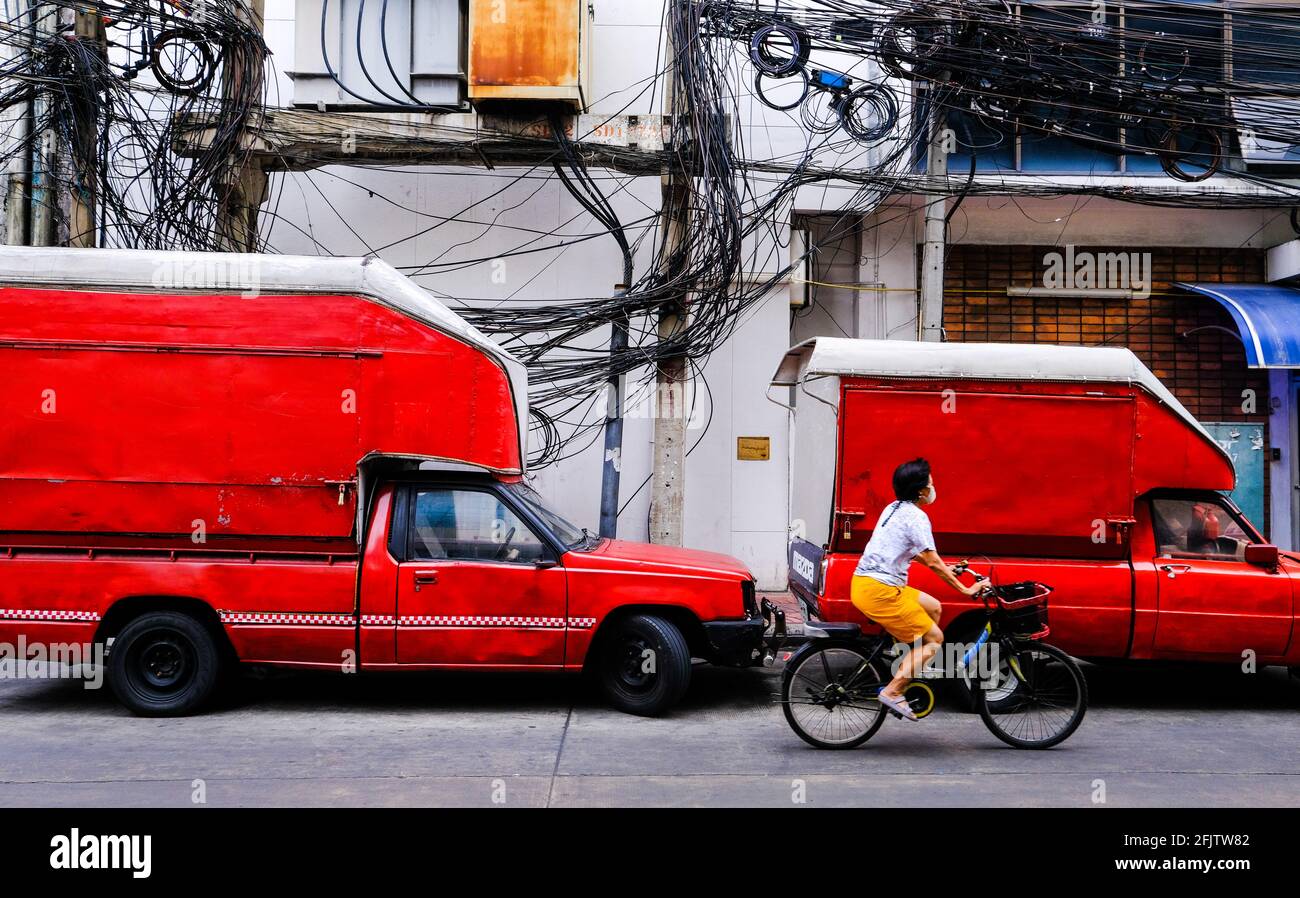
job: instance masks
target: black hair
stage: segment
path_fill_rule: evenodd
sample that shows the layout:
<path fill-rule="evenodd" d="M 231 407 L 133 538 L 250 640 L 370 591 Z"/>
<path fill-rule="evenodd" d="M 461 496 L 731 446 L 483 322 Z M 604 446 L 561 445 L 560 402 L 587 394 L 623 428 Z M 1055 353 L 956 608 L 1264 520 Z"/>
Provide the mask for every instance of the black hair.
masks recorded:
<path fill-rule="evenodd" d="M 920 491 L 928 485 L 931 475 L 931 468 L 929 462 L 923 458 L 917 458 L 899 465 L 893 474 L 892 483 L 896 498 L 901 501 L 916 501 L 919 497 Z"/>

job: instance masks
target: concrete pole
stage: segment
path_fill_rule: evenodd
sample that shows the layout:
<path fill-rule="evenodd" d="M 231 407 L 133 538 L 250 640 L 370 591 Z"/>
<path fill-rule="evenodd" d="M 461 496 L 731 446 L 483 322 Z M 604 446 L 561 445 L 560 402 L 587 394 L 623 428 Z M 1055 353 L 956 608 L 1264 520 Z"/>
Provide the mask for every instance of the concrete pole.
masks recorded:
<path fill-rule="evenodd" d="M 689 403 L 686 396 L 687 364 L 684 355 L 659 360 L 657 369 L 649 542 L 680 547 L 684 539 L 685 440 Z M 688 240 L 690 217 L 688 173 L 674 167 L 662 179 L 661 225 L 663 233 L 661 260 L 670 259 Z M 673 146 L 682 147 L 688 144 L 690 116 L 675 88 L 675 68 L 678 51 L 673 27 L 669 27 L 664 95 L 665 113 L 670 118 Z M 679 338 L 689 318 L 688 297 L 683 294 L 675 304 L 661 312 L 657 329 L 660 345 Z"/>
<path fill-rule="evenodd" d="M 34 132 L 31 150 L 31 223 L 30 244 L 36 246 L 55 246 L 58 202 L 55 180 L 58 155 L 58 141 L 56 132 L 49 128 L 42 128 Z M 42 44 L 54 34 L 58 23 L 59 6 L 43 3 L 35 7 L 34 33 L 37 44 Z M 46 120 L 50 104 L 44 90 L 38 90 L 33 105 L 33 128 Z"/>
<path fill-rule="evenodd" d="M 80 173 L 82 179 L 79 188 L 75 187 L 69 192 L 68 245 L 74 247 L 92 247 L 96 246 L 98 173 L 96 167 L 92 166 Z M 76 10 L 75 15 L 75 33 L 80 40 L 93 41 L 101 45 L 101 51 L 106 52 L 104 45 L 106 38 L 101 17 L 97 12 L 88 10 Z M 85 160 L 97 159 L 94 133 L 89 133 L 83 136 L 87 145 L 81 148 L 80 157 Z"/>
<path fill-rule="evenodd" d="M 921 290 L 918 305 L 919 340 L 939 342 L 943 340 L 943 304 L 945 269 L 947 196 L 930 197 L 925 208 L 925 216 Z M 927 157 L 927 177 L 933 184 L 947 179 L 948 165 L 946 116 L 936 104 L 931 107 L 931 129 Z"/>
<path fill-rule="evenodd" d="M 6 179 L 5 218 L 6 225 L 5 240 L 8 245 L 27 245 L 28 218 L 30 211 L 30 200 L 28 188 L 29 158 L 23 150 L 27 143 L 32 105 L 28 102 L 12 107 L 0 121 L 3 132 L 0 136 L 10 161 Z M 14 60 L 31 49 L 19 44 L 3 44 L 3 57 L 6 62 Z"/>
<path fill-rule="evenodd" d="M 683 545 L 685 453 L 686 424 L 690 406 L 686 396 L 687 370 L 685 357 L 678 356 L 660 361 L 656 377 L 656 415 L 654 433 L 654 450 L 649 538 L 652 543 L 676 546 Z M 679 335 L 687 320 L 687 310 L 661 314 L 658 325 L 658 338 L 661 343 L 670 341 Z"/>
<path fill-rule="evenodd" d="M 259 210 L 268 197 L 268 178 L 259 158 L 250 155 L 241 165 L 230 164 L 226 188 L 227 192 L 219 208 L 216 231 L 221 249 L 232 252 L 257 252 L 259 240 Z M 260 31 L 264 28 L 264 0 L 249 0 L 250 24 Z M 232 64 L 228 69 L 223 89 L 228 97 L 245 86 L 236 82 L 237 75 L 231 73 L 239 68 Z M 257 75 L 259 85 L 263 76 Z"/>

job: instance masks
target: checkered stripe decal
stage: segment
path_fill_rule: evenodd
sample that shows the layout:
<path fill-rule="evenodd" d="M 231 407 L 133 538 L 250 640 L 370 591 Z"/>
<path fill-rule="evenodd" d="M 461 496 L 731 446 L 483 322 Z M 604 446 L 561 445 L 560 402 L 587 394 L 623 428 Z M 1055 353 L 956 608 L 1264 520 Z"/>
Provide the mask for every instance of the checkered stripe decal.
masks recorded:
<path fill-rule="evenodd" d="M 549 629 L 567 628 L 574 629 L 591 629 L 595 624 L 595 618 L 534 617 L 520 616 L 455 616 L 451 615 L 417 616 L 362 615 L 359 622 L 364 626 L 457 627 L 498 628 L 503 627 Z M 231 624 L 267 624 L 352 626 L 356 620 L 350 615 L 236 612 L 222 611 L 220 615 L 221 622 Z"/>
<path fill-rule="evenodd" d="M 64 621 L 94 622 L 101 620 L 101 614 L 91 611 L 57 610 L 0 609 L 0 619 L 11 620 Z"/>
<path fill-rule="evenodd" d="M 565 628 L 567 619 L 560 617 L 488 616 L 401 616 L 398 621 L 398 626 L 437 627 L 473 627 L 486 628 L 503 627 L 526 628 Z"/>
<path fill-rule="evenodd" d="M 282 624 L 297 625 L 354 626 L 355 618 L 349 614 L 274 613 L 242 612 L 221 611 L 219 615 L 222 623 L 237 624 Z"/>

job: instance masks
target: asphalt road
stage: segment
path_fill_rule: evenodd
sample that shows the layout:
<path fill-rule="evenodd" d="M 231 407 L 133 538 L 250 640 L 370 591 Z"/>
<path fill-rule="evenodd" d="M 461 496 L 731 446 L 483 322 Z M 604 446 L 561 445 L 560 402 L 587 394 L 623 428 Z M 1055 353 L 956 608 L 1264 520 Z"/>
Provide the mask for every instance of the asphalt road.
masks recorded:
<path fill-rule="evenodd" d="M 580 679 L 530 675 L 421 674 L 359 677 L 302 674 L 245 682 L 202 717 L 156 720 L 131 717 L 104 691 L 87 691 L 76 681 L 0 681 L 0 806 L 193 806 L 198 794 L 208 806 L 585 806 L 1034 806 L 1300 806 L 1300 684 L 1275 667 L 1253 676 L 1204 668 L 1087 668 L 1093 704 L 1079 731 L 1061 747 L 1040 753 L 1003 747 L 974 715 L 962 714 L 946 701 L 930 718 L 916 723 L 890 720 L 865 747 L 840 753 L 812 750 L 794 736 L 770 698 L 778 683 L 775 671 L 697 668 L 690 695 L 676 713 L 661 719 L 635 718 L 607 710 Z"/>

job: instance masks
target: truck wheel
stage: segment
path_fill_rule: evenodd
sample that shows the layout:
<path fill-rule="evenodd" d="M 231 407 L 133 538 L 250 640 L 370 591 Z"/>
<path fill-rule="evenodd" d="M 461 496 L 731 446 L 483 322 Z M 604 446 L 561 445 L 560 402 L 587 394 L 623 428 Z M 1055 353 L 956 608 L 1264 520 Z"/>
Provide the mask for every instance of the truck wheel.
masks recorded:
<path fill-rule="evenodd" d="M 604 635 L 599 662 L 599 682 L 611 705 L 620 711 L 641 716 L 656 716 L 674 706 L 686 692 L 691 677 L 691 655 L 686 642 L 679 629 L 669 621 L 651 615 L 634 615 L 614 624 L 612 630 Z"/>
<path fill-rule="evenodd" d="M 148 717 L 181 716 L 194 712 L 211 694 L 217 683 L 221 665 L 218 650 L 211 635 L 203 625 L 188 615 L 166 611 L 144 614 L 127 624 L 114 641 L 109 654 L 109 682 L 117 698 L 135 714 Z"/>

